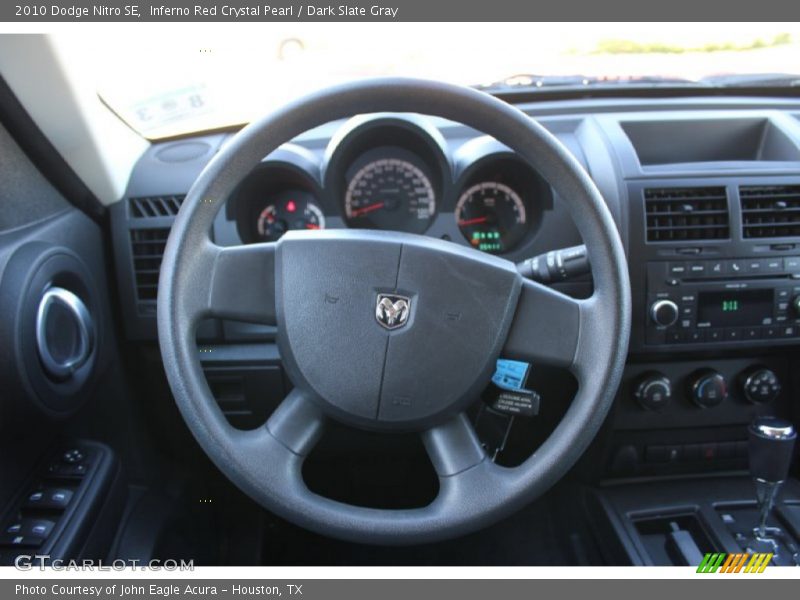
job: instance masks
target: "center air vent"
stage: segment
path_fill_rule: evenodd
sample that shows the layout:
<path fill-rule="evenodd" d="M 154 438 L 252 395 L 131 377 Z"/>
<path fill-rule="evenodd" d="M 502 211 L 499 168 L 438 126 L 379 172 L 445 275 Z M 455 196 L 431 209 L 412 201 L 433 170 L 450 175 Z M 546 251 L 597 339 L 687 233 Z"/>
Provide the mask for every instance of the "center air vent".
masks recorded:
<path fill-rule="evenodd" d="M 696 188 L 652 188 L 644 190 L 645 204 L 647 242 L 671 242 L 728 239 L 729 235 L 729 217 L 726 191 L 724 187 L 700 187 Z"/>
<path fill-rule="evenodd" d="M 159 271 L 166 243 L 170 230 L 166 227 L 156 229 L 135 229 L 130 231 L 137 300 L 142 301 L 156 301 Z"/>
<path fill-rule="evenodd" d="M 800 236 L 800 186 L 747 186 L 740 189 L 743 229 L 743 238 L 758 238 L 791 237 Z"/>
<path fill-rule="evenodd" d="M 184 195 L 170 195 L 166 196 L 141 197 L 129 198 L 130 217 L 135 218 L 170 217 L 176 216 L 185 197 Z"/>

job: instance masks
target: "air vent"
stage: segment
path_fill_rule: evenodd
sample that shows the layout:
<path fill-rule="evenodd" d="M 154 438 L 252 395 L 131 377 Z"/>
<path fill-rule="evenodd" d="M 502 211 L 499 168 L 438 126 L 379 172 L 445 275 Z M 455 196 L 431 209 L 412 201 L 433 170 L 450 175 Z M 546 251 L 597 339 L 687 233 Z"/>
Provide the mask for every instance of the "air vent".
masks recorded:
<path fill-rule="evenodd" d="M 743 238 L 758 238 L 791 237 L 800 236 L 800 186 L 747 186 L 740 189 L 743 229 Z"/>
<path fill-rule="evenodd" d="M 156 300 L 159 272 L 161 262 L 169 232 L 169 228 L 160 228 L 158 229 L 135 229 L 130 231 L 136 290 L 138 300 L 147 302 Z"/>
<path fill-rule="evenodd" d="M 729 235 L 729 217 L 726 191 L 724 187 L 701 187 L 697 188 L 653 188 L 644 190 L 645 203 L 647 242 L 673 242 L 727 239 Z"/>
<path fill-rule="evenodd" d="M 167 217 L 169 216 L 176 216 L 185 197 L 184 195 L 171 195 L 167 196 L 142 197 L 129 198 L 130 217 L 135 218 Z"/>

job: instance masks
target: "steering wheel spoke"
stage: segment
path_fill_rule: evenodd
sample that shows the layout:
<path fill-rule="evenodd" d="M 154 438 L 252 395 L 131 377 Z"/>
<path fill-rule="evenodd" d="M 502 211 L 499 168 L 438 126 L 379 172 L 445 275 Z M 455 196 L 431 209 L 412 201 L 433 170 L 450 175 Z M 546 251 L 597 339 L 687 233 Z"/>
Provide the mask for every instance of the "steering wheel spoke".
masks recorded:
<path fill-rule="evenodd" d="M 591 302 L 578 300 L 536 282 L 525 279 L 514 320 L 502 354 L 504 357 L 521 359 L 529 362 L 569 368 L 574 367 L 579 345 L 583 343 L 581 336 L 584 323 L 591 318 Z"/>
<path fill-rule="evenodd" d="M 222 247 L 211 245 L 204 265 L 205 273 L 198 273 L 198 277 L 202 277 L 207 281 L 206 300 L 199 305 L 205 316 L 272 325 L 276 324 L 275 293 L 275 243 L 263 243 L 230 247 Z"/>
<path fill-rule="evenodd" d="M 322 413 L 305 392 L 295 388 L 281 403 L 267 421 L 266 428 L 270 434 L 274 438 L 295 455 L 304 457 L 308 455 L 321 437 L 324 429 L 325 419 Z"/>
<path fill-rule="evenodd" d="M 483 462 L 486 458 L 486 454 L 479 441 L 476 433 L 467 416 L 463 412 L 446 422 L 427 430 L 422 435 L 423 442 L 433 465 L 440 479 L 454 476 L 467 470 Z"/>

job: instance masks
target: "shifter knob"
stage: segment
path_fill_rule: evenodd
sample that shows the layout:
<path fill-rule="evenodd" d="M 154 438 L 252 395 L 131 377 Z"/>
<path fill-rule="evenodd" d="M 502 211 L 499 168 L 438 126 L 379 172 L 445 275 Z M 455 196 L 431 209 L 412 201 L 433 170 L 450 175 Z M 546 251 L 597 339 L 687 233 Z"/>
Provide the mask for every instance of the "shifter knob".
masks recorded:
<path fill-rule="evenodd" d="M 750 471 L 755 481 L 759 511 L 759 521 L 755 531 L 757 538 L 764 539 L 767 533 L 767 521 L 783 481 L 787 478 L 791 462 L 793 449 L 797 434 L 791 423 L 772 417 L 759 417 L 749 427 L 749 449 Z"/>
<path fill-rule="evenodd" d="M 784 481 L 788 474 L 791 462 L 794 444 L 797 437 L 794 427 L 787 421 L 771 417 L 760 417 L 749 426 L 749 449 L 750 471 L 753 478 L 766 482 L 775 483 Z"/>

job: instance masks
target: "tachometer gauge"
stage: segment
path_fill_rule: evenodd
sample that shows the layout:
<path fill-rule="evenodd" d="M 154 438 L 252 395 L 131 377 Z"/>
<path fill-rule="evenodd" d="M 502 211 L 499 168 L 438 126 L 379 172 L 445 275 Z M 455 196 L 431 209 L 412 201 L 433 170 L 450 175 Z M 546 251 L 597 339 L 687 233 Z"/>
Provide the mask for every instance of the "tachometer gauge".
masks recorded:
<path fill-rule="evenodd" d="M 370 162 L 358 170 L 349 181 L 345 197 L 345 213 L 350 227 L 396 230 L 422 234 L 428 227 L 435 214 L 436 206 L 435 194 L 431 182 L 421 169 L 406 160 L 388 158 Z"/>
<path fill-rule="evenodd" d="M 457 224 L 462 234 L 473 247 L 486 252 L 496 254 L 512 250 L 525 237 L 527 218 L 525 205 L 518 193 L 505 184 L 497 182 L 482 182 L 470 187 L 460 196 L 455 209 Z"/>
<path fill-rule="evenodd" d="M 287 230 L 306 229 L 313 230 L 325 228 L 325 219 L 321 210 L 313 201 L 313 196 L 307 192 L 295 190 L 288 190 L 278 194 L 270 199 L 270 203 L 265 206 L 258 216 L 256 227 L 259 238 L 264 241 L 277 241 Z"/>

